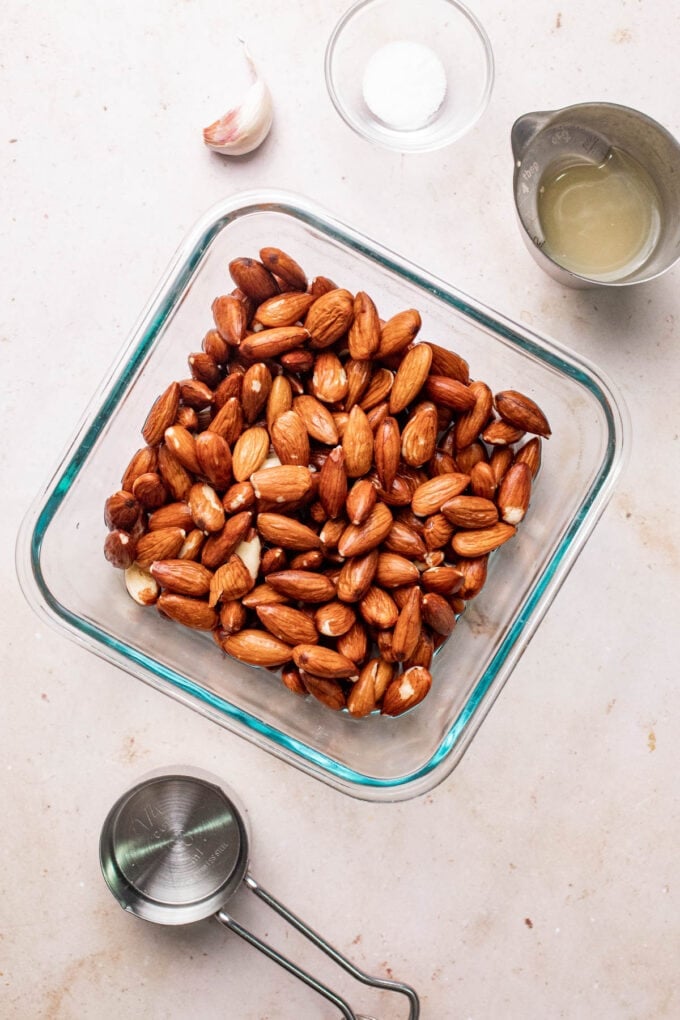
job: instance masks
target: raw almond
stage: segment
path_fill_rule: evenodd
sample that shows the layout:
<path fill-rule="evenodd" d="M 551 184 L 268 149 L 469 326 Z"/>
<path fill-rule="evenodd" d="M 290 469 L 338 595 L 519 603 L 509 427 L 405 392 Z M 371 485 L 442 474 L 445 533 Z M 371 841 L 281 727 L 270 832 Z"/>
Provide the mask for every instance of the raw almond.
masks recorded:
<path fill-rule="evenodd" d="M 517 525 L 523 520 L 530 502 L 532 482 L 532 475 L 530 466 L 523 462 L 515 462 L 509 468 L 504 476 L 496 496 L 496 501 L 501 519 L 510 525 Z"/>
<path fill-rule="evenodd" d="M 265 627 L 279 639 L 292 645 L 298 645 L 302 643 L 313 644 L 318 642 L 318 632 L 311 618 L 305 613 L 286 604 L 271 604 L 269 605 L 261 605 L 256 608 L 257 615 Z"/>
<path fill-rule="evenodd" d="M 461 531 L 454 535 L 452 541 L 452 547 L 457 556 L 468 557 L 483 556 L 497 548 L 513 537 L 516 532 L 515 526 L 503 522 L 499 522 L 491 527 L 478 530 Z"/>
<path fill-rule="evenodd" d="M 276 247 L 269 246 L 261 249 L 259 253 L 263 264 L 274 276 L 279 278 L 284 284 L 292 290 L 306 291 L 307 287 L 307 278 L 305 272 L 295 260 L 286 252 Z"/>
<path fill-rule="evenodd" d="M 293 409 L 301 418 L 310 436 L 321 443 L 332 446 L 337 445 L 339 437 L 332 415 L 324 405 L 314 397 L 310 395 L 303 395 L 293 399 Z"/>
<path fill-rule="evenodd" d="M 422 622 L 421 607 L 421 592 L 418 586 L 413 586 L 409 591 L 403 606 L 400 611 L 394 627 L 391 645 L 391 651 L 394 661 L 402 661 L 408 658 L 415 650 L 421 631 Z"/>
<path fill-rule="evenodd" d="M 399 616 L 399 610 L 393 599 L 380 587 L 372 585 L 358 603 L 361 614 L 368 625 L 379 629 L 386 629 L 394 626 Z"/>
<path fill-rule="evenodd" d="M 395 520 L 385 540 L 386 549 L 412 559 L 422 559 L 428 550 L 419 534 L 411 527 L 402 521 Z"/>
<path fill-rule="evenodd" d="M 319 498 L 324 510 L 330 518 L 338 518 L 344 509 L 348 488 L 347 475 L 344 464 L 344 451 L 342 446 L 337 446 L 330 452 L 321 469 L 319 480 Z"/>
<path fill-rule="evenodd" d="M 490 422 L 481 434 L 482 440 L 486 443 L 493 446 L 498 446 L 509 445 L 517 442 L 522 439 L 525 434 L 524 431 L 501 419 Z"/>
<path fill-rule="evenodd" d="M 385 552 L 379 554 L 376 572 L 376 580 L 382 587 L 393 588 L 413 584 L 418 581 L 419 573 L 415 564 L 405 557 L 395 553 Z"/>
<path fill-rule="evenodd" d="M 343 603 L 350 603 L 357 602 L 369 588 L 376 573 L 379 555 L 377 549 L 373 549 L 365 553 L 348 558 L 341 568 L 337 584 L 337 596 Z"/>
<path fill-rule="evenodd" d="M 488 554 L 473 558 L 459 558 L 454 565 L 456 570 L 462 574 L 463 582 L 457 593 L 458 597 L 464 600 L 469 600 L 477 596 L 481 591 L 487 579 L 488 563 Z"/>
<path fill-rule="evenodd" d="M 403 430 L 401 436 L 401 454 L 407 465 L 418 467 L 429 461 L 435 452 L 438 427 L 437 411 L 434 404 L 430 402 L 422 402 L 417 406 Z"/>
<path fill-rule="evenodd" d="M 206 483 L 196 483 L 191 488 L 188 495 L 188 504 L 196 527 L 207 533 L 214 533 L 222 530 L 225 523 L 225 512 L 221 501 L 214 489 Z"/>
<path fill-rule="evenodd" d="M 423 620 L 433 631 L 444 636 L 448 636 L 454 628 L 456 623 L 455 613 L 447 601 L 441 594 L 430 591 L 422 597 L 421 607 Z"/>
<path fill-rule="evenodd" d="M 225 490 L 232 480 L 232 457 L 229 445 L 225 439 L 216 432 L 206 430 L 197 436 L 195 442 L 195 451 L 199 467 L 198 473 L 204 475 L 212 486 L 219 490 Z"/>
<path fill-rule="evenodd" d="M 475 441 L 486 425 L 492 413 L 493 397 L 490 389 L 483 381 L 475 381 L 470 383 L 469 390 L 474 394 L 475 402 L 472 408 L 460 415 L 455 424 L 454 432 L 457 450 L 464 448 Z"/>
<path fill-rule="evenodd" d="M 206 601 L 192 598 L 182 595 L 164 592 L 159 597 L 156 603 L 157 608 L 166 616 L 176 622 L 193 629 L 204 630 L 211 630 L 217 625 L 217 615 L 214 609 L 210 607 Z"/>
<path fill-rule="evenodd" d="M 267 426 L 271 435 L 273 427 L 280 417 L 281 417 L 292 409 L 292 387 L 288 378 L 284 375 L 280 375 L 274 377 L 268 399 L 266 413 Z"/>
<path fill-rule="evenodd" d="M 489 499 L 493 499 L 496 491 L 496 481 L 494 473 L 489 463 L 484 461 L 480 461 L 472 467 L 470 474 L 470 488 L 473 495 Z"/>
<path fill-rule="evenodd" d="M 353 478 L 359 477 L 365 474 L 370 470 L 373 460 L 373 433 L 365 413 L 360 406 L 355 405 L 350 412 L 348 421 L 343 436 L 342 442 L 345 470 L 348 477 Z"/>
<path fill-rule="evenodd" d="M 421 702 L 428 693 L 432 684 L 432 678 L 429 670 L 421 666 L 413 666 L 391 682 L 384 695 L 381 711 L 382 715 L 397 716 Z"/>
<path fill-rule="evenodd" d="M 360 291 L 354 297 L 353 320 L 348 337 L 348 345 L 351 358 L 363 362 L 370 361 L 377 353 L 380 343 L 380 322 L 377 310 L 373 301 L 367 293 Z"/>
<path fill-rule="evenodd" d="M 267 402 L 272 383 L 272 376 L 267 366 L 262 362 L 257 362 L 248 368 L 243 377 L 241 396 L 241 402 L 244 416 L 247 423 L 251 425 L 256 421 Z"/>
<path fill-rule="evenodd" d="M 177 559 L 154 561 L 149 568 L 151 574 L 161 586 L 175 593 L 190 596 L 200 596 L 208 594 L 212 575 L 210 571 L 201 564 L 187 560 Z"/>
<path fill-rule="evenodd" d="M 382 327 L 377 357 L 383 359 L 403 351 L 413 341 L 421 326 L 421 315 L 416 309 L 409 309 L 393 315 Z"/>
<path fill-rule="evenodd" d="M 376 468 L 382 486 L 387 492 L 391 489 L 394 482 L 399 464 L 401 449 L 401 439 L 398 421 L 393 416 L 387 416 L 379 426 L 376 431 L 374 443 L 374 453 Z"/>
<path fill-rule="evenodd" d="M 449 522 L 456 527 L 460 528 L 471 529 L 487 528 L 496 523 L 498 519 L 498 511 L 495 503 L 482 497 L 459 495 L 447 501 L 442 507 L 442 512 Z"/>
<path fill-rule="evenodd" d="M 526 442 L 521 448 L 516 451 L 514 458 L 514 463 L 526 463 L 529 467 L 534 478 L 536 477 L 541 463 L 541 441 L 540 437 L 536 436 Z"/>
<path fill-rule="evenodd" d="M 139 476 L 134 482 L 132 488 L 132 494 L 135 500 L 143 507 L 147 510 L 154 510 L 159 508 L 165 503 L 168 494 L 165 486 L 160 476 L 155 472 L 148 472 Z"/>
<path fill-rule="evenodd" d="M 341 288 L 329 291 L 317 298 L 310 308 L 303 323 L 311 335 L 310 346 L 317 349 L 328 347 L 341 337 L 346 334 L 350 327 L 354 316 L 354 299 L 350 292 Z"/>
<path fill-rule="evenodd" d="M 316 572 L 300 570 L 286 570 L 267 574 L 266 583 L 276 591 L 288 597 L 312 603 L 326 602 L 334 598 L 336 593 L 335 585 L 326 575 Z"/>
<path fill-rule="evenodd" d="M 140 567 L 148 569 L 153 561 L 175 558 L 183 543 L 185 536 L 184 530 L 174 527 L 147 532 L 137 540 L 136 561 Z"/>
<path fill-rule="evenodd" d="M 269 328 L 290 327 L 302 320 L 315 299 L 313 295 L 300 291 L 291 291 L 276 295 L 263 303 L 257 308 L 254 318 L 258 322 Z M 276 356 L 283 351 L 276 350 L 273 355 L 261 355 L 268 357 Z"/>
<path fill-rule="evenodd" d="M 357 616 L 350 606 L 338 601 L 334 601 L 325 604 L 315 611 L 313 619 L 315 626 L 319 633 L 327 637 L 337 637 L 348 632 L 355 622 Z"/>
<path fill-rule="evenodd" d="M 232 467 L 234 478 L 238 481 L 243 481 L 249 478 L 262 467 L 269 451 L 270 438 L 266 429 L 260 426 L 252 426 L 244 431 L 237 440 L 232 451 Z"/>
<path fill-rule="evenodd" d="M 450 377 L 459 381 L 466 385 L 469 381 L 469 367 L 467 361 L 455 352 L 448 350 L 434 343 L 430 342 L 430 346 L 432 350 L 432 368 L 433 374 Z"/>
<path fill-rule="evenodd" d="M 364 478 L 354 483 L 347 497 L 346 504 L 347 516 L 351 524 L 360 525 L 365 521 L 375 506 L 377 496 L 376 489 L 369 479 Z"/>
<path fill-rule="evenodd" d="M 303 550 L 318 549 L 321 545 L 321 540 L 318 534 L 308 526 L 288 516 L 272 513 L 260 513 L 256 520 L 256 527 L 264 541 L 286 549 Z"/>
<path fill-rule="evenodd" d="M 428 592 L 433 592 L 445 596 L 450 596 L 457 592 L 462 586 L 464 578 L 462 573 L 453 566 L 443 564 L 438 566 L 428 567 L 421 575 L 421 582 L 424 589 Z"/>
<path fill-rule="evenodd" d="M 308 433 L 300 417 L 292 410 L 286 410 L 275 418 L 269 427 L 273 447 L 282 465 L 289 464 L 307 466 L 310 459 L 310 446 Z"/>
<path fill-rule="evenodd" d="M 261 330 L 248 336 L 242 341 L 239 349 L 242 356 L 250 360 L 259 360 L 279 357 L 283 353 L 302 347 L 309 339 L 309 332 L 305 327 L 290 325 Z M 280 300 L 276 298 L 272 300 Z"/>
<path fill-rule="evenodd" d="M 253 515 L 251 511 L 241 511 L 230 516 L 219 533 L 212 534 L 204 544 L 201 554 L 201 561 L 207 568 L 213 570 L 225 563 L 234 552 L 236 548 L 248 532 L 252 522 Z"/>
<path fill-rule="evenodd" d="M 389 397 L 389 415 L 395 415 L 403 410 L 416 399 L 428 376 L 432 360 L 432 351 L 429 345 L 425 343 L 416 344 L 407 351 L 396 373 Z"/>
<path fill-rule="evenodd" d="M 497 412 L 503 420 L 523 431 L 547 438 L 551 435 L 551 430 L 546 417 L 538 405 L 529 397 L 515 390 L 506 390 L 498 393 L 494 396 L 494 401 Z"/>
<path fill-rule="evenodd" d="M 142 434 L 148 446 L 155 446 L 161 443 L 166 429 L 174 423 L 179 405 L 180 395 L 180 388 L 179 383 L 173 382 L 167 388 L 156 400 L 151 408 L 142 429 Z"/>
<path fill-rule="evenodd" d="M 274 504 L 288 503 L 304 499 L 312 490 L 312 477 L 308 467 L 300 465 L 282 465 L 268 468 L 264 467 L 254 472 L 250 478 L 257 498 Z"/>
<path fill-rule="evenodd" d="M 241 434 L 243 423 L 243 414 L 239 392 L 239 396 L 231 396 L 227 399 L 214 416 L 207 427 L 209 432 L 218 434 L 232 447 L 236 442 Z"/>
<path fill-rule="evenodd" d="M 375 548 L 385 539 L 393 525 L 393 520 L 391 512 L 385 504 L 381 502 L 376 504 L 366 520 L 360 525 L 349 525 L 341 537 L 337 548 L 341 556 L 348 557 L 359 556 Z"/>
<path fill-rule="evenodd" d="M 130 491 L 120 490 L 107 498 L 105 503 L 104 518 L 107 527 L 127 530 L 131 529 L 138 519 L 142 507 L 139 502 Z"/>
<path fill-rule="evenodd" d="M 212 304 L 212 315 L 218 333 L 228 345 L 237 346 L 241 343 L 246 333 L 248 322 L 246 310 L 242 302 L 232 295 L 223 295 L 216 298 Z"/>
<path fill-rule="evenodd" d="M 453 533 L 453 526 L 442 513 L 437 513 L 428 517 L 424 526 L 422 536 L 428 550 L 438 550 L 443 548 L 449 541 Z"/>
<path fill-rule="evenodd" d="M 332 679 L 340 679 L 349 678 L 357 675 L 356 665 L 354 661 L 326 647 L 308 643 L 301 643 L 294 647 L 292 655 L 293 660 L 298 667 L 316 676 Z"/>
<path fill-rule="evenodd" d="M 240 599 L 254 588 L 254 581 L 250 572 L 238 555 L 233 554 L 228 561 L 216 570 L 211 580 L 210 587 L 209 605 L 214 606 L 221 601 L 229 601 Z"/>
<path fill-rule="evenodd" d="M 360 405 L 364 411 L 368 412 L 376 408 L 384 402 L 387 402 L 387 410 L 389 410 L 389 403 L 387 400 L 390 394 L 393 384 L 395 378 L 394 373 L 387 368 L 379 368 L 373 372 L 368 386 L 361 398 Z"/>
<path fill-rule="evenodd" d="M 345 707 L 346 697 L 341 683 L 335 679 L 316 676 L 304 670 L 300 670 L 300 676 L 307 692 L 327 707 L 333 710 L 340 711 Z"/>
<path fill-rule="evenodd" d="M 221 643 L 222 648 L 230 655 L 238 660 L 251 665 L 271 668 L 282 665 L 291 659 L 292 647 L 266 631 L 255 629 L 243 629 L 236 633 L 225 637 Z"/>
<path fill-rule="evenodd" d="M 414 514 L 418 516 L 429 516 L 440 510 L 447 501 L 463 492 L 470 482 L 470 476 L 460 473 L 448 473 L 430 479 L 418 486 L 413 494 L 411 505 Z"/>
<path fill-rule="evenodd" d="M 340 635 L 336 640 L 336 650 L 358 664 L 364 662 L 368 653 L 368 638 L 366 629 L 362 622 L 357 620 L 344 635 Z"/>
<path fill-rule="evenodd" d="M 232 260 L 229 264 L 229 272 L 236 286 L 258 305 L 279 292 L 279 287 L 272 273 L 259 261 L 251 258 L 241 257 Z"/>

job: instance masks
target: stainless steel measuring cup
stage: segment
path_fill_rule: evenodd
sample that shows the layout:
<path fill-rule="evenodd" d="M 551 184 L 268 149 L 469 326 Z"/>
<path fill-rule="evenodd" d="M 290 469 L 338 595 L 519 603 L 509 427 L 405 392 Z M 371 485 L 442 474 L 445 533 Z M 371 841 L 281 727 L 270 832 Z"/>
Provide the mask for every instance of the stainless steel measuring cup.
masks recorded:
<path fill-rule="evenodd" d="M 249 838 L 244 814 L 235 797 L 219 779 L 199 770 L 183 768 L 149 775 L 117 800 L 104 821 L 100 841 L 100 864 L 108 887 L 124 909 L 148 921 L 171 925 L 191 923 L 211 916 L 335 1005 L 346 1020 L 373 1020 L 355 1013 L 345 999 L 241 925 L 225 909 L 229 900 L 243 884 L 356 980 L 375 988 L 404 994 L 409 1002 L 409 1020 L 419 1018 L 419 998 L 409 985 L 366 975 L 266 890 L 249 873 Z"/>
<path fill-rule="evenodd" d="M 513 184 L 515 204 L 524 241 L 535 260 L 546 272 L 561 283 L 574 287 L 605 286 L 625 286 L 650 280 L 664 273 L 680 258 L 680 145 L 666 129 L 645 114 L 618 104 L 598 102 L 579 104 L 554 111 L 529 113 L 517 119 L 511 130 L 511 145 L 515 163 Z M 562 267 L 543 250 L 545 240 L 538 212 L 538 193 L 542 176 L 547 167 L 566 157 L 575 157 L 584 162 L 602 163 L 613 145 L 632 156 L 650 175 L 660 197 L 661 219 L 659 236 L 650 255 L 638 269 L 624 277 L 605 282 L 580 275 Z"/>

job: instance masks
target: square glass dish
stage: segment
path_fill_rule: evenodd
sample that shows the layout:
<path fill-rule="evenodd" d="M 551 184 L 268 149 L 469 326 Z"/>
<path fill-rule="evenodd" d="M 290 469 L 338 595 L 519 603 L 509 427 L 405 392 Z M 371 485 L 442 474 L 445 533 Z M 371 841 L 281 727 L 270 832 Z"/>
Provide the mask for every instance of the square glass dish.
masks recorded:
<path fill-rule="evenodd" d="M 296 196 L 270 191 L 240 194 L 218 204 L 199 221 L 182 244 L 115 366 L 93 399 L 84 420 L 52 478 L 24 520 L 17 543 L 17 568 L 23 591 L 40 616 L 90 650 L 238 734 L 340 790 L 365 800 L 401 800 L 430 790 L 452 771 L 521 655 L 609 499 L 623 462 L 626 414 L 620 399 L 599 371 L 558 345 L 505 319 Z M 140 430 L 152 402 L 171 380 L 187 377 L 187 356 L 212 326 L 211 302 L 232 287 L 226 264 L 235 256 L 255 256 L 267 244 L 287 250 L 309 274 L 329 276 L 340 286 L 370 293 L 385 318 L 404 308 L 417 307 L 424 321 L 419 336 L 458 351 L 469 362 L 472 378 L 484 379 L 494 391 L 513 387 L 530 395 L 546 412 L 554 434 L 546 444 L 528 515 L 512 541 L 492 555 L 487 583 L 434 659 L 432 691 L 418 707 L 396 719 L 373 714 L 361 720 L 292 694 L 272 675 L 227 658 L 207 634 L 186 629 L 131 601 L 125 590 L 122 571 L 113 569 L 103 556 L 105 498 L 117 488 L 130 456 L 142 444 Z"/>

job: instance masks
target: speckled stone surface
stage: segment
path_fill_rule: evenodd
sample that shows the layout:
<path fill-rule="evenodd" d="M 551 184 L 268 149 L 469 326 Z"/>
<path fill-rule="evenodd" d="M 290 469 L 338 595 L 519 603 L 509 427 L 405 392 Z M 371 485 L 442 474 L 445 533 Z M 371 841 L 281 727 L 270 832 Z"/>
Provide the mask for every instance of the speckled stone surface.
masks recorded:
<path fill-rule="evenodd" d="M 638 107 L 680 136 L 677 84 L 680 14 L 675 4 L 635 0 L 470 2 L 489 32 L 498 65 L 493 100 L 478 127 L 449 150 L 408 158 L 372 148 L 341 123 L 323 89 L 323 48 L 344 3 L 303 0 L 296 4 L 163 0 L 32 4 L 5 0 L 0 61 L 0 155 L 2 180 L 0 341 L 3 423 L 0 641 L 2 646 L 0 893 L 0 1015 L 7 1020 L 220 1017 L 238 1020 L 331 1019 L 338 1012 L 214 923 L 174 930 L 147 925 L 123 913 L 104 888 L 96 855 L 100 825 L 114 797 L 149 769 L 184 760 L 222 774 L 247 802 L 253 831 L 252 869 L 259 879 L 369 971 L 407 980 L 421 992 L 423 1020 L 487 1020 L 535 1018 L 658 1020 L 680 1016 L 677 974 L 680 951 L 678 602 L 680 551 L 676 519 L 680 498 L 677 395 L 680 390 L 678 267 L 654 283 L 626 291 L 566 291 L 537 269 L 519 239 L 512 205 L 509 127 L 524 112 L 599 98 Z M 222 196 L 258 186 L 287 188 L 309 196 L 357 228 L 513 318 L 589 357 L 614 379 L 629 408 L 633 435 L 628 467 L 604 516 L 458 769 L 429 795 L 393 806 L 360 803 L 289 767 L 45 628 L 20 595 L 14 564 L 15 533 L 31 501 L 52 472 L 97 384 L 118 352 L 177 245 L 198 215 Z M 262 149 L 240 161 L 227 161 L 203 148 L 200 129 L 223 112 L 240 69 L 235 35 L 244 35 L 266 73 L 277 106 L 274 128 Z M 358 987 L 245 893 L 233 912 L 343 992 L 360 1011 L 391 1020 L 407 1015 L 400 1001 Z"/>

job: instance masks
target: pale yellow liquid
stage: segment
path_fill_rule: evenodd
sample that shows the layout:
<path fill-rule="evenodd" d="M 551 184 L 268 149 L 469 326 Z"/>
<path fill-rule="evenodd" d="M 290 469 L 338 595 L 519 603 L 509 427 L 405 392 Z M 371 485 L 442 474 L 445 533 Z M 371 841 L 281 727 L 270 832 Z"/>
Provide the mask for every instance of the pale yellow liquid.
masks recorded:
<path fill-rule="evenodd" d="M 556 263 L 575 273 L 590 278 L 604 281 L 624 278 L 642 265 L 654 249 L 660 231 L 660 198 L 651 177 L 642 166 L 625 152 L 613 147 L 602 164 L 575 162 L 549 167 L 541 180 L 538 197 L 538 212 L 545 239 L 544 250 Z"/>

